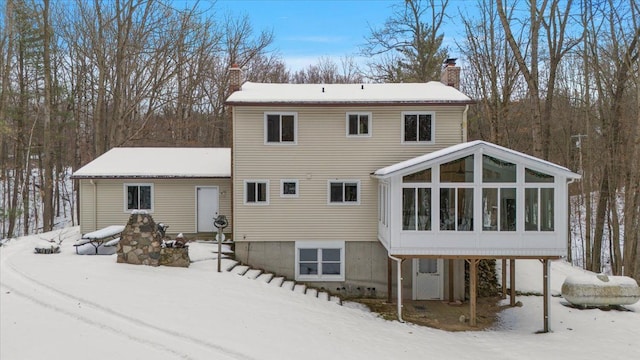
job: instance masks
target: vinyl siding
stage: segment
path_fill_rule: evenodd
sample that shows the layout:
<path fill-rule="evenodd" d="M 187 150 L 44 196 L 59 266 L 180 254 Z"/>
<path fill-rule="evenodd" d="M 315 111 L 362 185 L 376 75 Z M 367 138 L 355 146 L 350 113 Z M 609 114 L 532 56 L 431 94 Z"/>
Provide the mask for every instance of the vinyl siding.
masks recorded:
<path fill-rule="evenodd" d="M 377 234 L 377 181 L 370 178 L 370 174 L 379 168 L 461 142 L 464 106 L 444 106 L 422 107 L 412 106 L 358 107 L 266 107 L 236 106 L 233 111 L 234 131 L 234 215 L 235 219 L 234 236 L 236 241 L 282 241 L 338 239 L 348 241 L 375 241 Z M 297 112 L 297 145 L 264 145 L 264 112 Z M 406 111 L 424 111 L 435 112 L 435 144 L 402 144 L 402 125 L 401 113 Z M 360 180 L 360 205 L 328 205 L 328 179 Z M 346 137 L 346 112 L 372 112 L 371 137 Z M 269 180 L 269 206 L 244 205 L 244 180 Z M 299 179 L 299 198 L 280 198 L 280 179 Z"/>
<path fill-rule="evenodd" d="M 226 214 L 231 223 L 231 179 L 225 179 L 119 179 L 98 179 L 93 181 L 95 185 L 96 197 L 94 193 L 94 186 L 87 180 L 80 180 L 80 214 L 81 230 L 82 234 L 115 224 L 126 224 L 130 214 L 124 210 L 124 183 L 153 183 L 154 208 L 151 214 L 156 222 L 162 222 L 169 225 L 169 233 L 196 233 L 196 186 L 219 186 L 219 214 Z M 97 198 L 98 208 L 94 207 L 94 197 Z M 97 223 L 93 220 L 97 215 Z"/>

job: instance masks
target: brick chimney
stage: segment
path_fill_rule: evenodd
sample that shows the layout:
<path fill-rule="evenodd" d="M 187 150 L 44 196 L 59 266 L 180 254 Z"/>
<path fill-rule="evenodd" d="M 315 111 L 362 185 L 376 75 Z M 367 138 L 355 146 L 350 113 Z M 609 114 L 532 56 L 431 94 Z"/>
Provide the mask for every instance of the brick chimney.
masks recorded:
<path fill-rule="evenodd" d="M 230 93 L 232 93 L 241 89 L 242 79 L 242 72 L 240 68 L 237 64 L 233 64 L 229 70 L 229 87 Z"/>
<path fill-rule="evenodd" d="M 456 66 L 456 58 L 449 58 L 444 61 L 444 67 L 441 76 L 441 82 L 447 86 L 451 86 L 459 90 L 460 84 L 460 67 Z"/>

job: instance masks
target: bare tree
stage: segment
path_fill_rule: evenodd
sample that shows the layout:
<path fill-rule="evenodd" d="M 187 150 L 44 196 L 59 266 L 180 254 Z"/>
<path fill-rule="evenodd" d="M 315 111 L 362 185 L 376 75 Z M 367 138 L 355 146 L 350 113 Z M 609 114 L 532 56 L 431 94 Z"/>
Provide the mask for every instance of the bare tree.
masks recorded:
<path fill-rule="evenodd" d="M 461 14 L 466 36 L 464 43 L 459 45 L 469 65 L 464 88 L 464 92 L 478 100 L 479 111 L 483 115 L 478 121 L 487 121 L 489 130 L 488 134 L 482 137 L 492 142 L 507 146 L 513 146 L 514 121 L 508 121 L 509 117 L 510 104 L 514 101 L 513 95 L 519 79 L 520 73 L 511 50 L 506 41 L 504 33 L 501 29 L 495 5 L 495 0 L 479 0 L 477 5 L 481 13 L 477 19 Z M 514 10 L 510 9 L 509 15 Z M 523 42 L 520 38 L 517 42 Z"/>
<path fill-rule="evenodd" d="M 442 63 L 447 56 L 447 49 L 443 45 L 444 34 L 440 30 L 446 16 L 446 12 L 449 0 L 405 0 L 403 4 L 394 6 L 392 15 L 388 18 L 381 29 L 370 28 L 371 32 L 366 44 L 361 50 L 362 55 L 373 59 L 369 64 L 369 76 L 376 81 L 393 82 L 424 82 L 439 79 Z"/>
<path fill-rule="evenodd" d="M 507 9 L 502 0 L 496 0 L 499 18 L 505 32 L 507 41 L 527 84 L 531 118 L 531 127 L 533 143 L 533 155 L 549 160 L 550 139 L 550 128 L 555 90 L 557 72 L 563 57 L 580 42 L 580 37 L 570 39 L 567 35 L 568 24 L 572 19 L 569 15 L 572 9 L 572 0 L 564 2 L 557 0 L 543 0 L 539 6 L 537 1 L 529 1 L 529 16 L 525 19 L 520 19 L 507 15 Z M 540 50 L 541 30 L 544 30 L 548 53 L 548 65 L 546 82 L 541 84 L 541 77 L 540 64 L 542 60 Z M 514 29 L 526 29 L 522 24 L 529 24 L 528 31 L 528 43 L 524 44 L 516 40 Z M 544 97 L 544 103 L 540 102 Z M 518 25 L 514 25 L 517 21 Z"/>
<path fill-rule="evenodd" d="M 363 78 L 358 68 L 353 59 L 349 57 L 345 57 L 341 59 L 341 64 L 339 65 L 330 58 L 326 57 L 321 57 L 315 65 L 310 65 L 306 68 L 295 72 L 291 75 L 291 82 L 296 83 L 323 83 L 327 84 L 338 83 L 353 83 L 362 82 Z"/>

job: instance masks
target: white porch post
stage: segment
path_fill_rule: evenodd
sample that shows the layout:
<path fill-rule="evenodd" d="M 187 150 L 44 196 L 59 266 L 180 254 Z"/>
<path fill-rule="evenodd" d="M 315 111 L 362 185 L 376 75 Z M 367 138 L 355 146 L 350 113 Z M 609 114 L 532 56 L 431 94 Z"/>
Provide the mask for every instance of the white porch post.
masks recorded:
<path fill-rule="evenodd" d="M 543 332 L 545 333 L 549 332 L 549 317 L 550 317 L 549 313 L 550 293 L 549 289 L 550 289 L 550 260 L 545 258 L 543 261 L 543 294 L 544 298 L 543 303 L 544 323 Z"/>
<path fill-rule="evenodd" d="M 397 265 L 397 317 L 400 322 L 404 322 L 402 315 L 402 267 L 401 267 L 403 259 L 398 258 L 388 255 L 392 259 L 396 261 Z"/>

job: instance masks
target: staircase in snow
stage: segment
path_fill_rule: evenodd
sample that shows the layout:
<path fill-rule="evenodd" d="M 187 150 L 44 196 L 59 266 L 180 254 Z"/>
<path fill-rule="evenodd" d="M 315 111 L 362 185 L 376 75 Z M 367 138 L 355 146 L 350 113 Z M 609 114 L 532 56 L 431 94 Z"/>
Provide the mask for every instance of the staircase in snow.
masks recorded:
<path fill-rule="evenodd" d="M 240 265 L 237 261 L 229 260 L 230 262 L 225 270 L 227 271 L 246 278 L 262 282 L 271 286 L 277 287 L 303 295 L 325 301 L 330 301 L 340 305 L 342 305 L 342 301 L 339 297 L 331 295 L 324 291 L 314 288 L 307 287 L 305 284 L 299 284 L 294 281 L 288 280 L 283 277 L 278 277 L 273 274 L 263 272 L 262 270 L 254 269 L 246 265 Z"/>

